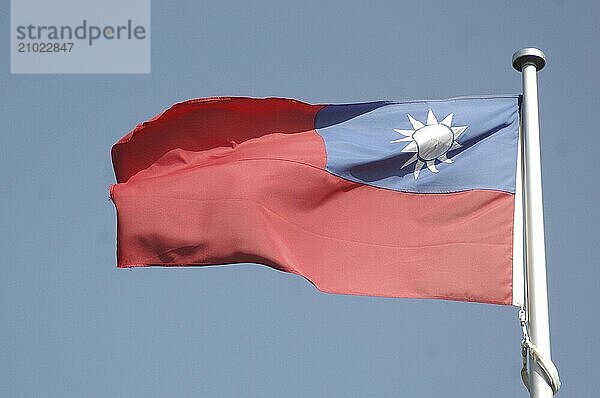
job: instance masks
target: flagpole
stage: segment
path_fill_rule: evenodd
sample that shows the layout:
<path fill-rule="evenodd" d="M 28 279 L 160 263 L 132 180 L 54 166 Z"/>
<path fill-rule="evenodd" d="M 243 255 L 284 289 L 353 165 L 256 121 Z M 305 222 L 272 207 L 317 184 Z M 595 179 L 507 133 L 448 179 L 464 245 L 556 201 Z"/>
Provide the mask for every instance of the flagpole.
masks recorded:
<path fill-rule="evenodd" d="M 522 134 L 524 170 L 524 213 L 527 286 L 527 303 L 530 339 L 544 357 L 551 361 L 551 352 L 549 324 L 545 248 L 542 191 L 537 82 L 537 72 L 545 66 L 545 55 L 541 50 L 534 48 L 523 48 L 515 53 L 512 59 L 513 67 L 518 71 L 522 72 L 523 92 L 522 111 Z M 531 398 L 549 398 L 553 397 L 553 391 L 538 363 L 530 360 L 530 369 L 529 378 Z"/>

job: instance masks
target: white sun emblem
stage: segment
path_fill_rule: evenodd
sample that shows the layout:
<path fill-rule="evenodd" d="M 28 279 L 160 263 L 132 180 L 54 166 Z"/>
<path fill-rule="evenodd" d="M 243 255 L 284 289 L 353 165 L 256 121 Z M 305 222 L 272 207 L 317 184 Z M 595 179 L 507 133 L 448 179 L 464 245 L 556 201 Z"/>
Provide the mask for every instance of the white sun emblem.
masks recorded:
<path fill-rule="evenodd" d="M 403 168 L 416 161 L 414 171 L 414 178 L 417 179 L 423 166 L 426 165 L 431 172 L 437 173 L 436 161 L 447 163 L 453 163 L 453 160 L 448 159 L 448 151 L 462 147 L 456 140 L 469 126 L 453 127 L 451 126 L 453 114 L 446 116 L 439 124 L 431 109 L 428 113 L 426 125 L 407 114 L 409 120 L 414 130 L 409 130 L 393 129 L 397 132 L 406 137 L 391 141 L 391 143 L 406 142 L 410 142 L 401 152 L 414 152 L 415 154 L 400 167 Z"/>

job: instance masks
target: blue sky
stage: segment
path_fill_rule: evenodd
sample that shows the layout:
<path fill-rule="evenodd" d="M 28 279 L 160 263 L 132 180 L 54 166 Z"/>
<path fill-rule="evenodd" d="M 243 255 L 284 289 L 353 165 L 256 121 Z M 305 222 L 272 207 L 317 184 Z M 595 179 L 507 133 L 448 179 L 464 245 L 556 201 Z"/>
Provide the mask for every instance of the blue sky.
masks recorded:
<path fill-rule="evenodd" d="M 253 265 L 182 269 L 117 270 L 115 263 L 115 214 L 107 189 L 114 180 L 109 147 L 137 124 L 180 100 L 217 95 L 280 96 L 321 103 L 440 98 L 482 94 L 512 94 L 521 92 L 521 77 L 511 66 L 511 54 L 522 47 L 537 46 L 545 51 L 549 62 L 539 76 L 544 198 L 553 357 L 560 370 L 564 385 L 559 397 L 594 397 L 600 350 L 598 310 L 600 287 L 597 227 L 600 223 L 597 146 L 600 81 L 597 77 L 600 2 L 586 1 L 483 2 L 479 1 L 331 2 L 152 1 L 152 73 L 148 75 L 10 75 L 9 53 L 9 0 L 0 1 L 0 24 L 7 39 L 0 41 L 0 204 L 0 396 L 13 397 L 366 397 L 482 397 L 528 396 L 520 381 L 519 331 L 516 308 L 429 300 L 406 300 L 321 294 L 302 278 Z"/>

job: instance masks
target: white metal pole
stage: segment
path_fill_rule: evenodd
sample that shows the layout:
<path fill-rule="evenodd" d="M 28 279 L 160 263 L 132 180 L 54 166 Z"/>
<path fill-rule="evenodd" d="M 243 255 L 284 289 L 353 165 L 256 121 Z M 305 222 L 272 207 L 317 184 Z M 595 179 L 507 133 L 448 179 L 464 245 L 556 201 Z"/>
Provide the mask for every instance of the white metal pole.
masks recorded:
<path fill-rule="evenodd" d="M 522 120 L 524 175 L 523 174 L 524 185 L 523 190 L 525 203 L 524 211 L 527 286 L 528 295 L 527 302 L 530 338 L 544 357 L 551 361 L 551 351 L 549 325 L 546 268 L 542 189 L 540 143 L 537 83 L 537 71 L 542 69 L 545 65 L 545 55 L 541 50 L 534 48 L 525 48 L 516 52 L 513 56 L 513 67 L 522 73 L 523 87 Z M 530 398 L 550 398 L 554 395 L 552 389 L 546 380 L 543 372 L 535 361 L 530 361 Z"/>

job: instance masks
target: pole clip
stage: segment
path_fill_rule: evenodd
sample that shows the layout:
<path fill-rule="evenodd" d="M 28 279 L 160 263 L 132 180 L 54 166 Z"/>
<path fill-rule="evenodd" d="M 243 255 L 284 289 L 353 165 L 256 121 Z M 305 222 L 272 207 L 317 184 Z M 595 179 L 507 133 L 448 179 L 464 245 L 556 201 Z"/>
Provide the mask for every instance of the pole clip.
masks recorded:
<path fill-rule="evenodd" d="M 551 388 L 554 395 L 558 392 L 561 386 L 558 370 L 552 361 L 541 355 L 538 349 L 531 341 L 528 331 L 528 324 L 526 312 L 523 307 L 519 311 L 519 319 L 523 335 L 523 338 L 521 342 L 521 351 L 522 359 L 521 378 L 524 385 L 530 392 L 530 383 L 528 365 L 528 353 L 531 360 L 535 361 L 544 374 L 546 381 Z"/>

